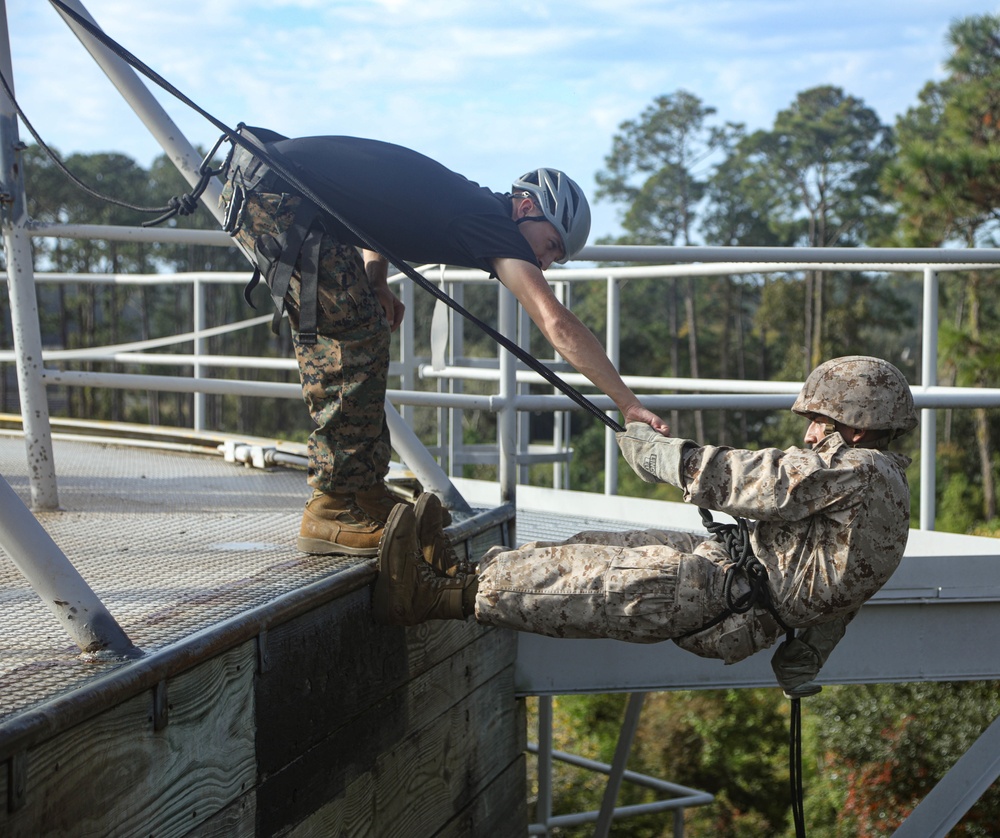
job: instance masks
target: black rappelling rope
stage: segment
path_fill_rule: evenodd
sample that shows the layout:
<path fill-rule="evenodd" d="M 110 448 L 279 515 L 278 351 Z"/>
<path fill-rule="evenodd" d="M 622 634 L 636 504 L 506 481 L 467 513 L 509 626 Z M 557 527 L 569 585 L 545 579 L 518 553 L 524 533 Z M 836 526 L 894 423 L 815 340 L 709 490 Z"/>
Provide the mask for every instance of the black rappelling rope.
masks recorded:
<path fill-rule="evenodd" d="M 15 97 L 12 89 L 4 75 L 0 71 L 0 85 L 21 120 L 38 145 L 66 177 L 77 186 L 95 198 L 134 211 L 144 213 L 163 213 L 170 210 L 172 206 L 167 206 L 154 208 L 135 205 L 98 192 L 78 178 L 65 164 L 55 152 L 44 141 L 38 133 L 20 106 Z"/>
<path fill-rule="evenodd" d="M 766 569 L 753 552 L 748 521 L 744 518 L 735 515 L 735 524 L 715 522 L 709 509 L 698 507 L 704 525 L 713 538 L 721 543 L 734 562 L 726 567 L 723 587 L 727 605 L 723 612 L 706 624 L 683 635 L 688 636 L 702 632 L 716 625 L 732 614 L 744 613 L 758 605 L 764 607 L 785 632 L 788 642 L 795 638 L 795 631 L 780 618 L 771 600 Z M 789 695 L 791 703 L 789 727 L 789 771 L 791 806 L 796 838 L 805 838 L 803 773 L 802 768 L 801 697 Z M 734 596 L 733 587 L 738 578 L 743 578 L 750 589 L 739 597 Z"/>
<path fill-rule="evenodd" d="M 792 802 L 792 809 L 796 838 L 805 838 L 804 797 L 802 766 L 801 701 L 798 697 L 791 697 L 789 741 L 789 762 L 790 794 Z"/>
<path fill-rule="evenodd" d="M 565 395 L 617 432 L 625 431 L 624 427 L 607 415 L 582 394 L 564 381 L 555 373 L 497 330 L 482 321 L 421 275 L 404 261 L 360 231 L 333 208 L 290 169 L 260 146 L 248 140 L 200 107 L 99 28 L 70 8 L 60 0 L 49 0 L 61 11 L 69 16 L 120 58 L 172 95 L 190 107 L 223 132 L 229 141 L 250 151 L 305 197 L 344 226 L 365 244 L 366 248 L 379 253 L 408 277 L 429 293 L 468 319 Z"/>

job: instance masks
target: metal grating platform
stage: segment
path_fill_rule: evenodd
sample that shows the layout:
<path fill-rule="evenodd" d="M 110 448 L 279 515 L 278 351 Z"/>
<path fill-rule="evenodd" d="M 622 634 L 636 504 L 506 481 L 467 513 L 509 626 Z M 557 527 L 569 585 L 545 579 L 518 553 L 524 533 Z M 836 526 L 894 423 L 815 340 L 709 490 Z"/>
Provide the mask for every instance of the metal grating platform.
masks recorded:
<path fill-rule="evenodd" d="M 302 555 L 293 545 L 307 491 L 303 472 L 289 469 L 257 470 L 225 462 L 222 457 L 56 439 L 54 443 L 61 511 L 38 514 L 39 520 L 108 607 L 136 646 L 148 653 L 337 572 L 372 560 Z M 121 665 L 113 663 L 85 663 L 64 631 L 8 558 L 0 551 L 0 723 L 27 708 L 71 690 Z M 26 504 L 30 498 L 23 438 L 0 436 L 0 471 Z"/>
<path fill-rule="evenodd" d="M 189 452 L 119 442 L 57 436 L 53 444 L 61 510 L 36 516 L 113 614 L 135 645 L 149 654 L 300 588 L 372 560 L 302 555 L 293 544 L 308 491 L 303 470 L 283 468 L 261 470 L 227 462 L 210 446 L 189 446 Z M 106 674 L 121 664 L 84 662 L 70 639 L 9 559 L 0 550 L 0 722 Z M 624 529 L 631 525 L 611 518 L 520 510 L 517 541 L 559 540 L 584 529 Z M 23 437 L 15 432 L 0 434 L 0 473 L 27 504 L 30 493 Z M 490 546 L 488 533 L 470 540 L 470 558 L 475 559 Z"/>

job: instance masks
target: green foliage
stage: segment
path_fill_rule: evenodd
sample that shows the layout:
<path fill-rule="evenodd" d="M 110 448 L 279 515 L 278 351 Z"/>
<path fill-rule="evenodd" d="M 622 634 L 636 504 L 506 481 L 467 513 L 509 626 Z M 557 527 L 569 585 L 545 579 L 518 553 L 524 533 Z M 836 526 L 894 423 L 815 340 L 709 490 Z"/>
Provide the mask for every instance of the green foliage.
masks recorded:
<path fill-rule="evenodd" d="M 40 285 L 38 293 L 43 342 L 49 348 L 101 347 L 192 331 L 193 325 L 191 287 L 165 283 L 157 285 L 121 286 L 112 284 Z M 136 274 L 209 270 L 247 270 L 245 258 L 234 248 L 62 239 L 37 239 L 33 253 L 36 269 L 77 273 Z M 70 182 L 48 156 L 32 145 L 23 152 L 28 212 L 36 221 L 134 226 L 155 216 L 112 204 Z M 137 207 L 164 208 L 170 197 L 186 193 L 190 188 L 164 155 L 156 160 L 148 172 L 127 157 L 117 154 L 72 155 L 65 159 L 66 167 L 96 192 Z M 192 423 L 193 398 L 188 395 L 77 388 L 52 391 L 51 414 L 143 423 L 185 426 Z M 280 428 L 286 438 L 304 437 L 299 429 L 310 427 L 310 420 L 300 400 L 208 396 L 205 402 L 209 427 L 269 438 Z M 243 356 L 254 355 L 291 357 L 291 347 L 287 332 L 275 339 L 266 326 L 207 339 L 208 354 Z M 214 285 L 206 286 L 206 321 L 209 326 L 236 322 L 252 315 L 238 286 Z M 208 374 L 237 379 L 296 382 L 298 373 L 235 368 L 216 370 Z M 219 225 L 204 208 L 189 216 L 172 219 L 166 226 L 211 229 Z M 176 367 L 129 365 L 128 372 L 190 375 L 190 368 L 179 361 Z M 127 371 L 121 364 L 84 363 L 83 370 Z M 165 353 L 190 353 L 190 341 L 158 350 Z M 257 300 L 269 307 L 270 303 L 258 293 Z M 4 390 L 5 407 L 11 396 Z"/>
<path fill-rule="evenodd" d="M 628 769 L 714 794 L 714 802 L 685 812 L 685 835 L 738 838 L 781 833 L 786 827 L 788 812 L 787 769 L 787 704 L 778 690 L 730 690 L 647 694 Z M 613 760 L 627 697 L 623 695 L 562 696 L 553 700 L 554 748 L 608 764 Z M 605 781 L 602 776 L 556 763 L 554 813 L 561 814 L 599 809 Z M 614 825 L 610 834 L 622 838 L 654 838 L 673 834 L 671 813 L 629 818 Z M 626 782 L 617 801 L 620 806 L 658 800 L 654 792 Z M 583 838 L 592 834 L 593 826 L 561 830 L 561 835 Z"/>
<path fill-rule="evenodd" d="M 967 682 L 963 683 L 922 683 L 828 688 L 810 703 L 821 720 L 821 738 L 826 741 L 827 751 L 823 758 L 824 778 L 844 795 L 844 805 L 837 818 L 838 835 L 888 836 L 1000 713 L 1000 696 L 996 682 Z M 949 835 L 964 836 L 992 836 L 1000 826 L 1000 789 L 989 789 Z"/>

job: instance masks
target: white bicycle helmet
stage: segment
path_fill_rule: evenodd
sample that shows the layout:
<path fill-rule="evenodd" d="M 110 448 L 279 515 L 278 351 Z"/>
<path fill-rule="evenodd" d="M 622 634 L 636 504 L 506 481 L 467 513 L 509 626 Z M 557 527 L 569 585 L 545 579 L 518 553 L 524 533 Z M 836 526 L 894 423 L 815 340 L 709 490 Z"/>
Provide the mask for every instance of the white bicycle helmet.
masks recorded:
<path fill-rule="evenodd" d="M 545 219 L 554 226 L 562 241 L 564 256 L 559 262 L 564 263 L 581 251 L 585 245 L 590 232 L 591 216 L 589 205 L 580 186 L 560 170 L 549 168 L 539 168 L 523 175 L 514 182 L 512 189 L 514 194 L 529 193 L 541 210 Z"/>

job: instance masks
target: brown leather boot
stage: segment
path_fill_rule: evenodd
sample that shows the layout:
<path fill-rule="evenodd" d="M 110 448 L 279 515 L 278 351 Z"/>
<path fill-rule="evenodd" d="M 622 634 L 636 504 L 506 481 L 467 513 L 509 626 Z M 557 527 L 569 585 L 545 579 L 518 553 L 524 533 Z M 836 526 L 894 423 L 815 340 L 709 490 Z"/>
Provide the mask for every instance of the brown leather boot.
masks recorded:
<path fill-rule="evenodd" d="M 474 574 L 464 574 L 451 578 L 437 575 L 431 566 L 423 560 L 416 533 L 416 520 L 412 509 L 406 505 L 398 505 L 391 514 L 386 526 L 378 560 L 379 572 L 373 596 L 373 617 L 377 623 L 389 625 L 413 625 L 432 619 L 464 619 L 473 612 L 478 579 Z"/>
<path fill-rule="evenodd" d="M 467 563 L 459 561 L 450 538 L 443 531 L 451 522 L 451 515 L 443 506 L 437 496 L 425 491 L 418 497 L 414 509 L 418 541 L 425 561 L 432 566 L 437 573 L 453 577 L 460 571 L 468 573 L 471 569 Z"/>
<path fill-rule="evenodd" d="M 302 552 L 321 555 L 342 554 L 357 556 L 374 556 L 378 554 L 378 548 L 383 529 L 383 523 L 369 517 L 357 504 L 353 493 L 326 493 L 315 491 L 305 508 L 296 547 Z"/>
<path fill-rule="evenodd" d="M 405 499 L 392 493 L 386 486 L 384 481 L 380 480 L 371 487 L 355 492 L 356 503 L 369 517 L 384 524 L 397 503 L 409 503 Z"/>

